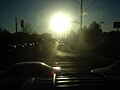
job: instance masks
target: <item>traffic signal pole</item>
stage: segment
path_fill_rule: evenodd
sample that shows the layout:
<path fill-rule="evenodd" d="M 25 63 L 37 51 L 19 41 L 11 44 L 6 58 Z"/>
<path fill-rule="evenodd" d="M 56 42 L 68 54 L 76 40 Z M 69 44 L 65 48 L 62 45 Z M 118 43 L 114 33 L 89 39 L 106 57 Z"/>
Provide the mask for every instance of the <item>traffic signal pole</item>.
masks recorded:
<path fill-rule="evenodd" d="M 15 28 L 17 34 L 17 18 L 15 18 Z"/>
<path fill-rule="evenodd" d="M 15 18 L 15 26 L 16 34 L 18 32 L 17 28 L 18 29 L 17 27 L 20 22 L 22 29 L 24 26 L 24 20 L 22 18 L 21 21 L 18 22 L 17 18 Z"/>

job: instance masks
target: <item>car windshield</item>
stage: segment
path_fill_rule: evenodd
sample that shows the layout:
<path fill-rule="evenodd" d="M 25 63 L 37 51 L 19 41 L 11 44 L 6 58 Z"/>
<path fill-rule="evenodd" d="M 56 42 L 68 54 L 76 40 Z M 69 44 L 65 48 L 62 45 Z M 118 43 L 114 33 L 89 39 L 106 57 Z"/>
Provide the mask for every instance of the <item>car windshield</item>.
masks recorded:
<path fill-rule="evenodd" d="M 92 85 L 97 88 L 101 87 L 104 90 L 106 85 L 107 89 L 112 86 L 116 88 L 118 86 L 120 89 L 120 86 L 115 83 L 120 78 L 114 79 L 111 75 L 109 79 L 109 73 L 105 76 L 105 72 L 109 72 L 119 76 L 120 73 L 113 73 L 114 72 L 120 72 L 120 30 L 119 32 L 120 24 L 120 11 L 119 13 L 120 5 L 120 0 L 0 0 L 0 72 L 1 70 L 0 76 L 0 84 L 6 84 L 1 82 L 5 80 L 3 79 L 9 78 L 13 79 L 7 79 L 9 81 L 14 82 L 14 77 L 29 77 L 29 79 L 21 84 L 25 87 L 27 86 L 31 88 L 44 86 L 44 87 L 48 88 L 49 84 L 56 88 L 64 89 L 66 87 L 77 87 L 81 88 L 82 85 L 87 87 L 88 86 L 93 89 Z M 53 80 L 50 79 L 53 84 L 49 83 L 49 80 L 44 80 L 40 81 L 42 75 L 46 75 L 48 77 L 52 77 Z M 40 84 L 40 83 L 44 83 L 44 85 Z M 41 85 L 37 85 L 38 83 Z M 43 82 L 46 81 L 46 83 Z"/>

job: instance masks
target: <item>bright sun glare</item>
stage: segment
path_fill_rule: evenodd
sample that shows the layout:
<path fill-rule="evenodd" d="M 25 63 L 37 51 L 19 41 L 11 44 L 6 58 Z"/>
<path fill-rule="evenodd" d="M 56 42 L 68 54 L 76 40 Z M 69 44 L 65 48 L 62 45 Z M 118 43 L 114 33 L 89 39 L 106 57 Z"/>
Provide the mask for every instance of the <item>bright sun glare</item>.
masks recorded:
<path fill-rule="evenodd" d="M 69 25 L 69 21 L 70 21 L 68 17 L 69 16 L 64 15 L 66 14 L 60 13 L 58 13 L 54 15 L 51 21 L 51 28 L 55 30 L 55 31 L 59 33 L 63 33 L 63 32 L 67 31 Z"/>

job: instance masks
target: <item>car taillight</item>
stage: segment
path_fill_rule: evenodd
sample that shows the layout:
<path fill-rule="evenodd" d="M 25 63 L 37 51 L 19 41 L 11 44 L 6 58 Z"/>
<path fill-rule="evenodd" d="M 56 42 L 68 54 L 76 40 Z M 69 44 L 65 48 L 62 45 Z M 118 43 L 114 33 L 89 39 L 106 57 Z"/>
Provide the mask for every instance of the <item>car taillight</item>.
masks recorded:
<path fill-rule="evenodd" d="M 57 75 L 54 70 L 50 72 L 50 76 L 51 76 L 53 81 L 53 85 L 55 85 L 56 81 L 56 75 Z"/>
<path fill-rule="evenodd" d="M 52 71 L 48 74 L 53 77 L 55 73 L 56 72 Z"/>

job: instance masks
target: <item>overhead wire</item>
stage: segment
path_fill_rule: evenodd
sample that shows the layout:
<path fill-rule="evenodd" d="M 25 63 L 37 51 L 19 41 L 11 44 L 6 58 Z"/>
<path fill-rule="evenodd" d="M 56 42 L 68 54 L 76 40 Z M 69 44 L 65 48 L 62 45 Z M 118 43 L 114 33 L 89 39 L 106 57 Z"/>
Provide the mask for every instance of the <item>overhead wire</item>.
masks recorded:
<path fill-rule="evenodd" d="M 78 1 L 74 0 L 73 1 L 75 2 L 80 5 L 81 5 Z"/>
<path fill-rule="evenodd" d="M 85 11 L 92 7 L 98 0 L 96 0 L 92 2 L 85 10 Z"/>

